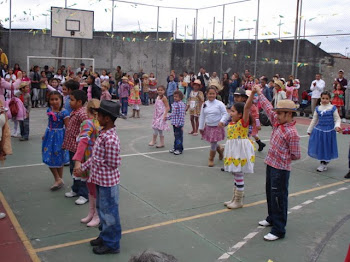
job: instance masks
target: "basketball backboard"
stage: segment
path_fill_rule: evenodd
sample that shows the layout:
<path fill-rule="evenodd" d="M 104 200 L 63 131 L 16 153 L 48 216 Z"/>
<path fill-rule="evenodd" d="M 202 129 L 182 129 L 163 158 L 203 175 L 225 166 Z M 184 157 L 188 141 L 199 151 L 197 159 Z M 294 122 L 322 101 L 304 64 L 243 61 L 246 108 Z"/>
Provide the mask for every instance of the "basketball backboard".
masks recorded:
<path fill-rule="evenodd" d="M 84 39 L 93 39 L 94 14 L 94 12 L 92 11 L 74 9 L 55 7 L 51 7 L 51 36 L 54 37 L 77 38 Z"/>

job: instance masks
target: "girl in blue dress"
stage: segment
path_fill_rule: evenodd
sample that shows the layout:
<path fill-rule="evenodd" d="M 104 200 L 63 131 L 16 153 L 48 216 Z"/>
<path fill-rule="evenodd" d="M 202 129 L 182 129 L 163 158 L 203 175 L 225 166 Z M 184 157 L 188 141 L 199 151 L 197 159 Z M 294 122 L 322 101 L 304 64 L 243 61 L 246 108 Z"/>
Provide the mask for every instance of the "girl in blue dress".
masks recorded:
<path fill-rule="evenodd" d="M 321 104 L 317 106 L 314 113 L 313 118 L 307 131 L 310 136 L 308 148 L 308 155 L 313 158 L 320 160 L 320 165 L 317 169 L 318 172 L 322 172 L 327 170 L 327 166 L 330 161 L 334 159 L 338 158 L 338 153 L 336 135 L 336 131 L 340 133 L 341 129 L 340 127 L 341 121 L 336 107 L 330 103 L 331 98 L 331 94 L 327 91 L 321 93 Z"/>
<path fill-rule="evenodd" d="M 63 175 L 63 165 L 69 161 L 69 156 L 67 151 L 62 149 L 62 146 L 65 133 L 65 127 L 67 127 L 69 120 L 69 114 L 67 110 L 63 108 L 63 100 L 62 96 L 59 92 L 55 91 L 50 93 L 48 100 L 49 100 L 49 108 L 47 109 L 48 121 L 48 126 L 43 137 L 42 148 L 42 154 L 43 162 L 48 165 L 54 177 L 55 182 L 54 183 L 50 190 L 54 191 L 60 189 L 64 184 L 62 179 Z"/>

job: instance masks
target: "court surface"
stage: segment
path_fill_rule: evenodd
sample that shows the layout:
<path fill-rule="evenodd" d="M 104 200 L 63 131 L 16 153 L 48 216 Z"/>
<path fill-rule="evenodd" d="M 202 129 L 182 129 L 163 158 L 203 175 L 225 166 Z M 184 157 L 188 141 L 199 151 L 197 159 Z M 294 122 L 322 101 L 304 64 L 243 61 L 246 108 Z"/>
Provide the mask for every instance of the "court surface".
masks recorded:
<path fill-rule="evenodd" d="M 69 262 L 74 261 L 128 261 L 131 255 L 150 249 L 173 254 L 179 261 L 192 262 L 233 261 L 255 262 L 280 261 L 286 262 L 305 261 L 344 261 L 349 246 L 350 224 L 350 184 L 342 178 L 348 171 L 349 136 L 338 134 L 339 159 L 330 163 L 328 171 L 321 173 L 316 172 L 317 161 L 306 156 L 308 139 L 306 132 L 309 119 L 297 117 L 297 128 L 301 137 L 302 159 L 294 162 L 290 179 L 289 213 L 286 238 L 275 242 L 263 241 L 263 235 L 269 232 L 269 228 L 259 228 L 257 222 L 266 217 L 265 186 L 265 166 L 263 162 L 267 149 L 256 153 L 255 173 L 245 175 L 245 208 L 231 211 L 223 207 L 223 202 L 231 199 L 233 179 L 231 174 L 219 171 L 223 163 L 216 158 L 214 168 L 206 167 L 210 148 L 205 141 L 187 134 L 190 129 L 190 124 L 186 115 L 184 142 L 185 152 L 178 156 L 168 153 L 173 143 L 173 132 L 166 133 L 166 148 L 158 149 L 147 146 L 153 132 L 150 127 L 153 111 L 152 106 L 141 106 L 141 119 L 117 119 L 117 128 L 121 143 L 122 159 L 120 193 L 120 214 L 123 231 L 120 254 L 99 256 L 93 254 L 88 242 L 98 235 L 98 229 L 85 227 L 79 220 L 87 214 L 88 205 L 76 206 L 73 199 L 64 198 L 64 194 L 72 183 L 67 166 L 64 171 L 65 188 L 56 192 L 49 192 L 53 179 L 48 167 L 41 163 L 41 139 L 47 124 L 46 109 L 33 109 L 31 113 L 31 133 L 29 142 L 23 142 L 13 139 L 14 153 L 0 169 L 0 210 L 6 209 L 7 218 L 0 221 L 0 262 L 29 261 Z M 272 128 L 264 126 L 260 138 L 268 143 Z"/>

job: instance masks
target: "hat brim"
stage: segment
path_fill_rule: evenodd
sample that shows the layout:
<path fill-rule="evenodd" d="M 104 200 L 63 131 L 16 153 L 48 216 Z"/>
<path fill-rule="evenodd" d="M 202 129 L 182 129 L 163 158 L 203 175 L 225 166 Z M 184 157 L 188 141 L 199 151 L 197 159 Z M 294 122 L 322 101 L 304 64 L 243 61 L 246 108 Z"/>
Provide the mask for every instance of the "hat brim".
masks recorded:
<path fill-rule="evenodd" d="M 249 97 L 245 94 L 237 93 L 235 93 L 233 94 L 236 95 Z"/>
<path fill-rule="evenodd" d="M 94 111 L 105 113 L 111 116 L 117 118 L 121 116 L 116 113 L 111 112 L 103 108 L 99 107 L 100 108 L 93 108 L 93 110 L 96 110 Z"/>
<path fill-rule="evenodd" d="M 276 111 L 285 112 L 297 112 L 297 111 L 296 107 L 295 109 L 287 108 L 274 108 L 273 111 L 278 112 Z"/>

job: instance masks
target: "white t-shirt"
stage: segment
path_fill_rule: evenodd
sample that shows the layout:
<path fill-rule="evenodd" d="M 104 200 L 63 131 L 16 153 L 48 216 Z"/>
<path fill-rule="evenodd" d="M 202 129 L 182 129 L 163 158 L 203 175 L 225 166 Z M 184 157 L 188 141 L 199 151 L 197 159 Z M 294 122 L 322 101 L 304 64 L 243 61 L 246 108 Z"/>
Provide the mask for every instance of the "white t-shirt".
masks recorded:
<path fill-rule="evenodd" d="M 103 75 L 100 76 L 101 82 L 105 81 L 109 81 L 109 78 L 106 74 L 105 76 Z"/>

